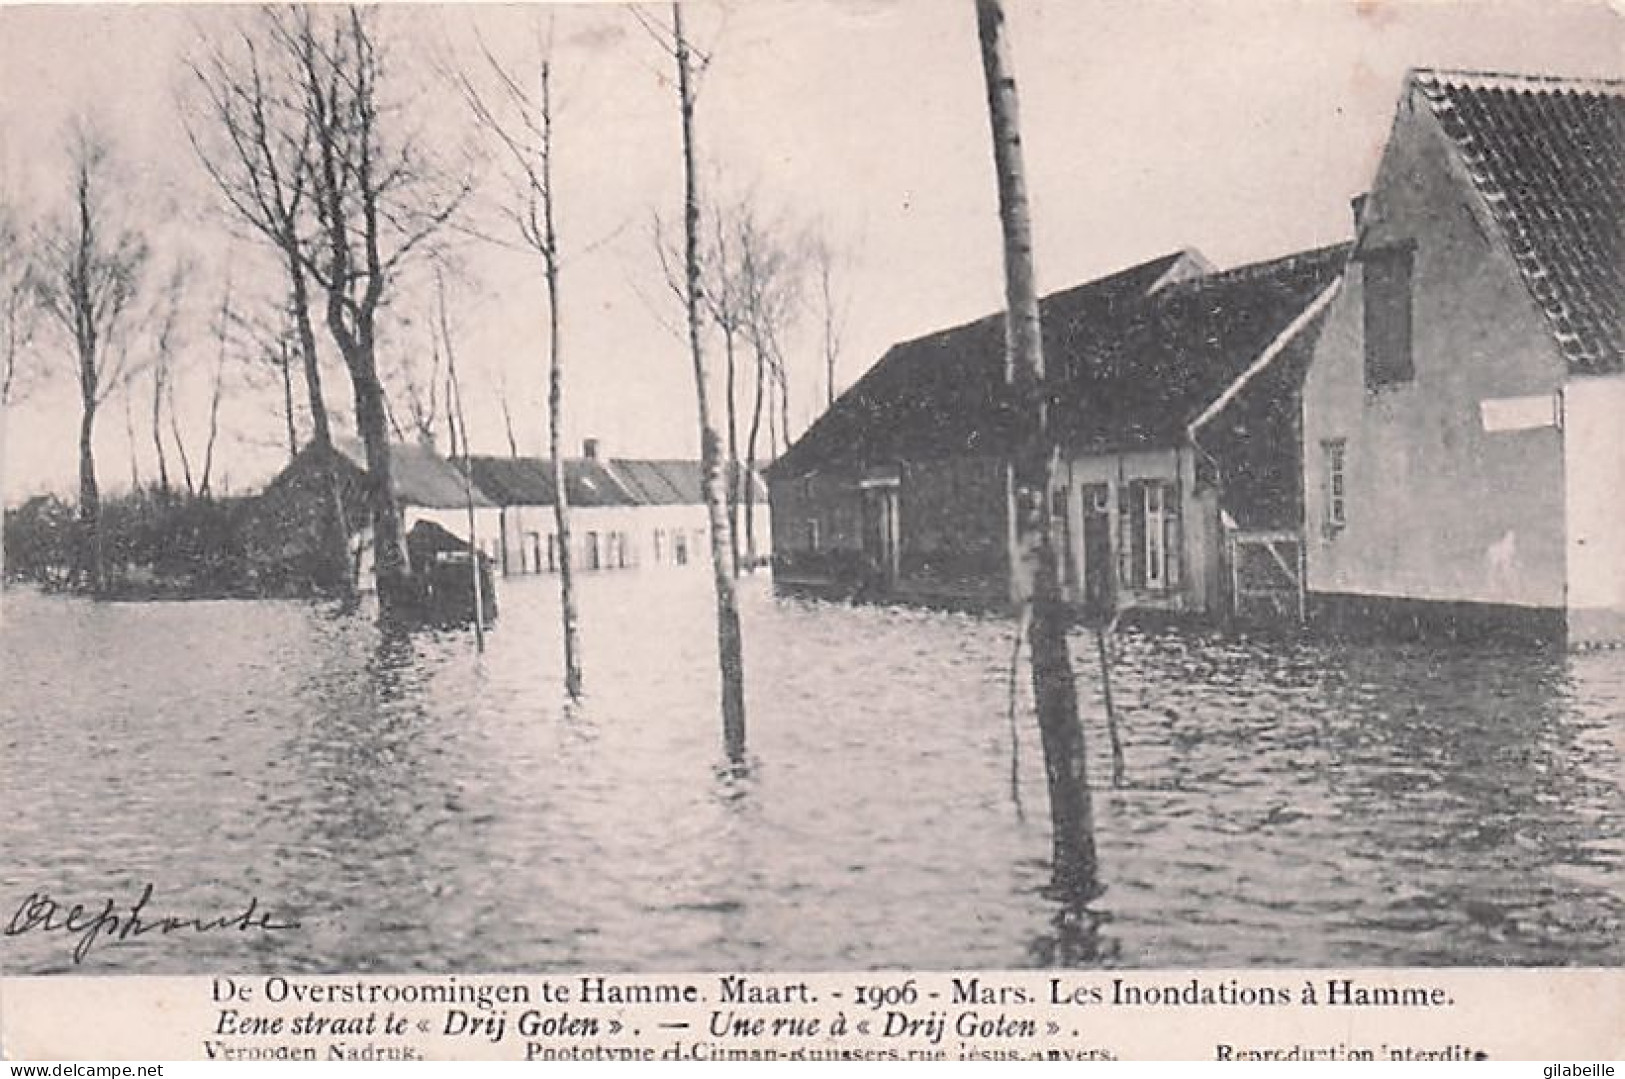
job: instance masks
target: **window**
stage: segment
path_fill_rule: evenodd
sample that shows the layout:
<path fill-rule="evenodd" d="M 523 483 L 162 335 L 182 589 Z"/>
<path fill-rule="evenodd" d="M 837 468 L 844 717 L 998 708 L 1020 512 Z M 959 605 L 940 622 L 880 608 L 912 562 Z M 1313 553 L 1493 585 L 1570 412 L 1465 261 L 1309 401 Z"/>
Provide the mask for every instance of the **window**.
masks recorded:
<path fill-rule="evenodd" d="M 1335 439 L 1322 441 L 1325 505 L 1325 523 L 1329 531 L 1339 529 L 1346 525 L 1346 439 Z"/>
<path fill-rule="evenodd" d="M 680 529 L 673 532 L 673 551 L 676 564 L 681 565 L 686 565 L 688 561 L 688 539 L 685 531 Z"/>
<path fill-rule="evenodd" d="M 1181 546 L 1178 491 L 1172 482 L 1156 480 L 1135 480 L 1119 487 L 1118 541 L 1119 579 L 1123 587 L 1168 592 L 1179 587 Z"/>
<path fill-rule="evenodd" d="M 1144 561 L 1145 570 L 1144 583 L 1148 588 L 1161 589 L 1166 588 L 1166 547 L 1164 502 L 1164 486 L 1159 483 L 1147 483 L 1142 486 L 1142 499 L 1144 519 L 1143 535 L 1145 544 Z"/>
<path fill-rule="evenodd" d="M 662 564 L 665 558 L 666 534 L 664 529 L 655 529 L 652 538 L 652 545 L 653 563 Z"/>
<path fill-rule="evenodd" d="M 596 570 L 601 568 L 599 538 L 597 531 L 588 531 L 586 535 L 586 545 L 587 569 Z"/>
<path fill-rule="evenodd" d="M 1364 306 L 1365 375 L 1368 389 L 1409 381 L 1415 376 L 1412 349 L 1412 249 L 1408 245 L 1372 249 L 1361 256 Z"/>

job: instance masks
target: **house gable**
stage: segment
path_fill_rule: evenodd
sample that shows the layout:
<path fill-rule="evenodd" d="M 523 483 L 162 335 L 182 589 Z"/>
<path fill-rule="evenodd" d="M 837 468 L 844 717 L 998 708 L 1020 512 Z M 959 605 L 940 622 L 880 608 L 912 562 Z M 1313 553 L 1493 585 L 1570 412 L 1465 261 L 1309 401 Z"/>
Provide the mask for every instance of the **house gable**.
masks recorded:
<path fill-rule="evenodd" d="M 1465 169 L 1459 145 L 1414 79 L 1403 93 L 1370 195 L 1363 202 L 1354 257 L 1316 346 L 1304 390 L 1304 483 L 1310 586 L 1316 592 L 1528 607 L 1562 607 L 1564 589 L 1562 440 L 1555 421 L 1501 431 L 1485 418 L 1504 402 L 1551 402 L 1550 417 L 1572 366 L 1502 235 L 1502 227 Z M 1382 379 L 1372 378 L 1372 328 L 1394 330 L 1393 296 L 1382 298 L 1374 316 L 1371 292 L 1382 257 L 1401 252 L 1406 267 L 1402 335 L 1410 370 Z"/>
<path fill-rule="evenodd" d="M 1625 81 L 1564 79 L 1470 72 L 1419 70 L 1411 75 L 1410 98 L 1426 105 L 1453 149 L 1454 170 L 1477 199 L 1575 375 L 1625 372 L 1625 103 Z"/>

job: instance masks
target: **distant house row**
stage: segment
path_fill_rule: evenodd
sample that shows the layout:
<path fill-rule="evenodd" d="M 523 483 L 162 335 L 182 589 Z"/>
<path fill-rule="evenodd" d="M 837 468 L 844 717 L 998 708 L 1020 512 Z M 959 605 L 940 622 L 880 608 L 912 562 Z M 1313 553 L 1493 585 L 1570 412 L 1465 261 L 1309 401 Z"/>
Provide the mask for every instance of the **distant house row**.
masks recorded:
<path fill-rule="evenodd" d="M 1625 639 L 1625 137 L 1625 83 L 1416 70 L 1408 80 L 1371 192 L 1354 201 L 1354 240 L 1221 272 L 1193 251 L 1172 253 L 1041 301 L 1051 401 L 1062 453 L 1051 497 L 1069 598 L 1098 617 L 1124 610 L 1226 616 L 1256 612 L 1471 636 L 1487 630 L 1576 643 Z M 788 586 L 846 590 L 932 602 L 996 602 L 1008 595 L 1011 530 L 1007 460 L 1015 436 L 1000 314 L 895 346 L 770 468 L 776 579 Z"/>
<path fill-rule="evenodd" d="M 702 494 L 701 463 L 688 460 L 650 460 L 603 457 L 597 440 L 588 439 L 581 457 L 564 461 L 573 566 L 589 571 L 708 563 L 710 526 Z M 468 483 L 458 460 L 448 460 L 427 446 L 404 443 L 391 447 L 393 489 L 407 530 L 427 520 L 467 543 L 472 501 L 475 544 L 503 575 L 556 573 L 560 562 L 552 462 L 543 458 L 478 456 L 468 458 Z M 336 468 L 346 509 L 357 580 L 369 580 L 368 521 L 364 503 L 365 456 L 360 443 L 342 438 L 333 444 L 330 459 L 312 443 L 263 492 L 261 518 L 275 522 L 282 549 L 270 554 L 292 564 L 306 556 L 318 534 L 327 469 Z M 760 559 L 770 555 L 771 523 L 767 488 L 758 475 L 747 500 L 742 466 L 736 478 L 741 509 L 741 554 L 748 554 L 748 538 L 754 538 Z M 751 502 L 754 519 L 747 529 L 743 508 Z"/>

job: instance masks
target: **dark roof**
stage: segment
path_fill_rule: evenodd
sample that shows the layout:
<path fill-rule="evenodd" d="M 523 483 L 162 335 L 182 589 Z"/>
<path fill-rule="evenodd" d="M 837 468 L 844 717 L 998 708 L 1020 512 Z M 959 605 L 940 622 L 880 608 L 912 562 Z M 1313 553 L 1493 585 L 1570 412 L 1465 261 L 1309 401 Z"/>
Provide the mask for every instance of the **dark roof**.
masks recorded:
<path fill-rule="evenodd" d="M 1604 373 L 1625 370 L 1625 134 L 1625 81 L 1581 80 L 1419 69 L 1410 78 L 1455 146 L 1477 190 L 1496 221 L 1529 290 L 1544 314 L 1575 373 Z"/>
<path fill-rule="evenodd" d="M 401 504 L 428 508 L 461 508 L 468 504 L 469 495 L 461 472 L 432 449 L 414 443 L 396 443 L 391 445 L 390 458 L 392 484 L 396 498 Z M 332 443 L 340 455 L 358 470 L 366 471 L 366 458 L 363 444 L 357 439 L 338 438 Z M 474 506 L 489 507 L 494 504 L 483 495 L 477 483 L 472 494 Z"/>
<path fill-rule="evenodd" d="M 1127 323 L 1108 336 L 1077 328 L 1067 331 L 1064 377 L 1054 415 L 1057 433 L 1065 445 L 1077 450 L 1173 445 L 1183 439 L 1187 426 L 1217 400 L 1314 301 L 1340 277 L 1352 245 L 1337 244 L 1172 283 L 1147 298 Z"/>
<path fill-rule="evenodd" d="M 851 387 L 768 469 L 770 476 L 796 475 L 825 466 L 891 459 L 1004 452 L 1011 432 L 1009 401 L 1004 375 L 1004 315 L 1000 312 L 972 322 L 895 345 Z M 1041 299 L 1040 305 L 1047 365 L 1053 370 L 1065 337 L 1084 327 L 1103 334 L 1125 321 L 1150 290 L 1186 263 L 1199 264 L 1200 255 L 1176 252 Z"/>
<path fill-rule="evenodd" d="M 475 484 L 499 505 L 553 505 L 555 491 L 552 460 L 539 458 L 484 456 L 473 456 L 468 461 Z M 601 462 L 585 458 L 565 459 L 566 494 L 570 505 L 584 507 L 637 505 L 639 500 Z"/>
<path fill-rule="evenodd" d="M 650 460 L 615 458 L 609 463 L 615 474 L 635 497 L 645 504 L 665 505 L 678 504 L 697 504 L 703 501 L 701 463 L 693 460 Z M 736 469 L 737 490 L 742 498 L 747 470 L 742 461 Z M 767 495 L 761 477 L 756 477 L 756 496 L 765 502 Z"/>
<path fill-rule="evenodd" d="M 1052 416 L 1063 443 L 1075 450 L 1172 444 L 1183 437 L 1184 429 L 1341 273 L 1349 246 L 1335 245 L 1216 274 L 1194 253 L 1173 254 L 1044 298 L 1041 302 L 1046 368 L 1054 381 Z M 1006 378 L 1003 312 L 893 347 L 869 373 L 844 394 L 769 471 L 788 477 L 831 465 L 1010 451 L 1015 429 Z"/>

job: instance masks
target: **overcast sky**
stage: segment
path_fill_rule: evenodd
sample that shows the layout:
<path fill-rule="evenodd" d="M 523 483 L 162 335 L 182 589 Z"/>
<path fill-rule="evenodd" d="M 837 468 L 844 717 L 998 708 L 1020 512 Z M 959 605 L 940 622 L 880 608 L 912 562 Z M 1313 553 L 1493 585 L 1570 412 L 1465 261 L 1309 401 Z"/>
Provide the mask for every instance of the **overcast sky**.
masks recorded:
<path fill-rule="evenodd" d="M 1187 246 L 1225 267 L 1347 238 L 1350 198 L 1368 185 L 1409 66 L 1616 77 L 1625 73 L 1625 20 L 1605 3 L 1547 0 L 1526 3 L 1008 0 L 1034 210 L 1040 285 L 1048 292 Z M 709 57 L 697 117 L 709 192 L 750 193 L 766 215 L 815 225 L 846 258 L 837 286 L 850 300 L 839 383 L 855 381 L 893 342 L 987 314 L 1000 306 L 1000 241 L 971 0 L 744 0 L 725 6 L 693 3 L 690 32 Z M 603 3 L 556 10 L 558 217 L 569 259 L 563 284 L 570 443 L 598 435 L 620 456 L 695 456 L 694 392 L 675 299 L 665 287 L 649 234 L 653 214 L 680 219 L 680 142 L 670 60 L 626 9 Z M 187 53 L 244 11 L 135 5 L 0 7 L 0 176 L 9 195 L 40 211 L 59 197 L 63 126 L 73 113 L 94 113 L 117 138 L 133 192 L 153 207 L 154 230 L 230 269 L 241 293 L 270 290 L 263 254 L 228 236 L 179 122 Z M 544 446 L 541 280 L 534 260 L 465 240 L 453 303 L 460 360 L 480 383 L 465 390 L 475 449 L 506 453 L 496 391 L 506 384 L 522 450 Z M 397 41 L 396 92 L 413 102 L 428 138 L 449 154 L 472 136 L 440 69 L 473 60 L 474 28 L 511 64 L 531 60 L 540 8 L 450 6 L 392 10 L 386 28 Z M 70 382 L 35 392 L 6 419 L 7 501 L 47 487 L 72 492 L 77 414 Z M 278 391 L 247 388 L 235 375 L 222 415 L 221 467 L 234 490 L 254 486 L 278 465 Z M 794 342 L 793 424 L 804 427 L 823 398 L 818 337 L 810 313 Z M 101 416 L 97 447 L 105 487 L 129 483 L 130 467 L 121 400 Z M 422 296 L 393 308 L 392 356 L 428 349 Z M 201 441 L 205 348 L 196 342 L 183 411 Z M 45 329 L 40 356 L 63 369 L 68 343 Z M 195 288 L 198 307 L 218 302 L 219 272 Z"/>

